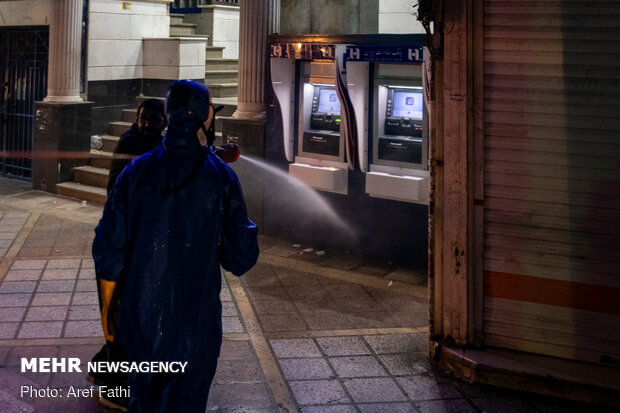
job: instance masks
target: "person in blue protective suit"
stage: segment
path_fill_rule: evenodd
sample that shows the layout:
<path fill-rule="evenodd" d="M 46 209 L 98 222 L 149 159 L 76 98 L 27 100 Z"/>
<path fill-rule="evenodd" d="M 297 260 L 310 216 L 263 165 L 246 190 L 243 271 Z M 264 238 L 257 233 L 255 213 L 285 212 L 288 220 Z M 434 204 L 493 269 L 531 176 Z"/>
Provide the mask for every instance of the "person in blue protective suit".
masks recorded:
<path fill-rule="evenodd" d="M 220 294 L 221 284 L 220 266 L 238 276 L 249 270 L 258 258 L 257 228 L 248 218 L 239 181 L 232 169 L 216 155 L 212 147 L 214 110 L 206 86 L 182 79 L 171 84 L 167 98 L 168 130 L 160 146 L 133 161 L 122 171 L 104 208 L 103 216 L 95 231 L 93 254 L 102 303 L 102 322 L 106 340 L 120 343 L 125 349 L 129 362 L 187 362 L 184 373 L 129 373 L 130 397 L 129 412 L 204 412 L 222 341 L 221 308 Z"/>

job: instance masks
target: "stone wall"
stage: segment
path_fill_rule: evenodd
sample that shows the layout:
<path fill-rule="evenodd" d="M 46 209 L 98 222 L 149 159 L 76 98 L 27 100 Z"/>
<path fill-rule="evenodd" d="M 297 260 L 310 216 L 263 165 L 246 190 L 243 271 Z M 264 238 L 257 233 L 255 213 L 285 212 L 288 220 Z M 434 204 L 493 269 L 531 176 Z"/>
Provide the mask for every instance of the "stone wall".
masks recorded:
<path fill-rule="evenodd" d="M 281 5 L 281 34 L 344 34 L 377 33 L 378 25 L 379 0 L 282 0 Z"/>
<path fill-rule="evenodd" d="M 411 33 L 424 33 L 424 29 L 412 13 L 418 9 L 412 6 L 418 2 L 414 0 L 379 0 L 379 8 L 378 23 L 379 33 L 392 33 L 396 34 Z"/>
<path fill-rule="evenodd" d="M 0 1 L 0 26 L 24 26 L 49 25 L 52 13 L 51 10 L 52 0 L 23 0 L 19 1 Z"/>
<path fill-rule="evenodd" d="M 116 0 L 90 0 L 89 11 L 88 81 L 94 81 L 143 78 L 143 38 L 160 38 L 169 36 L 170 20 L 168 13 L 168 2 L 155 1 L 132 1 L 128 7 L 123 8 L 123 2 Z"/>

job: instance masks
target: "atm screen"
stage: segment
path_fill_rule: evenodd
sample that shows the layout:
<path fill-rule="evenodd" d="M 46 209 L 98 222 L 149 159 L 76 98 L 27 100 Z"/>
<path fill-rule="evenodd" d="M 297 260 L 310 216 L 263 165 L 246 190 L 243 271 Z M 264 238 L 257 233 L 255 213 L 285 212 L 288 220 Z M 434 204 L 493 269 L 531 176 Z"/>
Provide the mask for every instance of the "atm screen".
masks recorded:
<path fill-rule="evenodd" d="M 336 90 L 332 88 L 321 88 L 319 92 L 319 100 L 318 105 L 317 112 L 322 113 L 327 113 L 335 115 L 340 115 L 340 102 L 338 98 Z"/>
<path fill-rule="evenodd" d="M 401 117 L 419 120 L 423 120 L 423 96 L 421 92 L 402 91 L 394 91 L 393 100 L 393 108 L 392 117 Z"/>

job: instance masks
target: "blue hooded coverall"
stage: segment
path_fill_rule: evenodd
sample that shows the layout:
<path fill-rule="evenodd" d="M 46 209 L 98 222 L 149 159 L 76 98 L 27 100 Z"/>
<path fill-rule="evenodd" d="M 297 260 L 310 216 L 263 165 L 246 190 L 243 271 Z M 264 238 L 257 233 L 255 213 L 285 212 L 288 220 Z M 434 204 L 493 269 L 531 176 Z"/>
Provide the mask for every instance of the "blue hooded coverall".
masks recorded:
<path fill-rule="evenodd" d="M 115 340 L 125 347 L 129 361 L 187 361 L 186 373 L 130 373 L 131 398 L 129 408 L 133 412 L 204 412 L 222 341 L 221 302 L 219 297 L 221 286 L 220 266 L 238 276 L 249 270 L 258 258 L 257 228 L 248 217 L 239 181 L 232 169 L 208 149 L 199 145 L 195 132 L 183 128 L 184 118 L 177 122 L 172 118 L 163 143 L 127 166 L 120 175 L 106 205 L 93 242 L 93 254 L 97 278 L 115 282 L 120 292 Z"/>

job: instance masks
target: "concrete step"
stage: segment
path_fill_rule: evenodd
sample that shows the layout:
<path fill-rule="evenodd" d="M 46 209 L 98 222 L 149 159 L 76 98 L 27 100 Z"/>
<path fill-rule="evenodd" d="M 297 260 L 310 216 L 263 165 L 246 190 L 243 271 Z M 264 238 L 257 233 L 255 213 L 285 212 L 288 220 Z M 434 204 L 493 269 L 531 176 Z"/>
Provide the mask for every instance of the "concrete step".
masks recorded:
<path fill-rule="evenodd" d="M 109 169 L 112 160 L 113 152 L 108 152 L 95 150 L 91 150 L 91 155 L 89 159 L 89 165 L 96 168 L 104 168 Z"/>
<path fill-rule="evenodd" d="M 212 96 L 215 98 L 218 97 L 232 97 L 237 96 L 237 83 L 216 83 L 208 85 L 208 86 Z"/>
<path fill-rule="evenodd" d="M 131 122 L 120 121 L 116 121 L 114 122 L 110 122 L 109 125 L 109 131 L 110 135 L 115 136 L 120 136 L 131 128 L 132 124 Z"/>
<path fill-rule="evenodd" d="M 106 188 L 107 186 L 109 174 L 109 170 L 107 169 L 90 166 L 81 166 L 73 169 L 74 175 L 74 182 L 77 183 L 97 187 Z"/>
<path fill-rule="evenodd" d="M 132 123 L 136 121 L 137 115 L 137 108 L 135 109 L 123 109 L 122 116 L 122 121 Z"/>
<path fill-rule="evenodd" d="M 107 194 L 105 188 L 96 187 L 88 185 L 84 185 L 72 182 L 67 182 L 63 183 L 57 184 L 57 194 L 60 195 L 72 198 L 97 204 L 104 204 L 107 199 Z"/>
<path fill-rule="evenodd" d="M 221 70 L 207 69 L 205 72 L 205 83 L 209 84 L 210 83 L 236 83 L 238 76 L 238 70 Z"/>
<path fill-rule="evenodd" d="M 120 138 L 119 136 L 103 135 L 102 136 L 103 145 L 101 149 L 101 150 L 105 152 L 108 152 L 113 153 L 117 145 Z"/>
<path fill-rule="evenodd" d="M 189 35 L 193 35 L 197 34 L 196 29 L 197 25 L 192 23 L 179 23 L 175 24 L 170 24 L 170 37 L 175 37 Z"/>
<path fill-rule="evenodd" d="M 184 22 L 184 18 L 185 16 L 184 14 L 180 14 L 170 13 L 170 24 L 173 25 L 179 24 Z"/>
<path fill-rule="evenodd" d="M 205 58 L 205 65 L 207 70 L 238 70 L 238 59 L 213 58 Z"/>
<path fill-rule="evenodd" d="M 218 46 L 206 46 L 206 59 L 212 59 L 216 58 L 221 59 L 223 55 L 223 53 L 224 47 Z"/>

